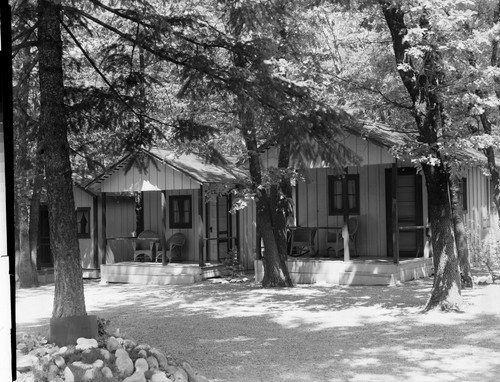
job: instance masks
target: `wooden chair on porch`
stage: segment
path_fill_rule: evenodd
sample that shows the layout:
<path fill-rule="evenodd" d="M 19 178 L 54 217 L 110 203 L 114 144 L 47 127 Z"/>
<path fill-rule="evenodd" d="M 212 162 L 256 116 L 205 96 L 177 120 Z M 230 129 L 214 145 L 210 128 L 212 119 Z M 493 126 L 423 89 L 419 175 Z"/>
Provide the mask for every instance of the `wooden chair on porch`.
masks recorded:
<path fill-rule="evenodd" d="M 145 230 L 138 235 L 137 239 L 132 242 L 134 253 L 134 261 L 152 261 L 154 255 L 156 243 L 159 239 L 159 235 L 155 231 L 149 230 Z"/>
<path fill-rule="evenodd" d="M 166 245 L 167 256 L 169 261 L 169 263 L 178 262 L 182 261 L 182 249 L 186 241 L 186 236 L 181 233 L 175 233 L 167 240 Z M 162 261 L 162 251 L 160 247 L 157 252 L 156 259 L 157 263 Z"/>
<path fill-rule="evenodd" d="M 334 252 L 334 257 L 340 257 L 340 253 L 344 248 L 344 240 L 342 236 L 342 231 L 337 229 L 336 231 L 327 231 L 327 256 L 331 255 L 330 254 L 330 250 Z M 350 256 L 353 257 L 357 257 L 358 255 L 356 245 L 358 226 L 359 225 L 357 217 L 350 217 L 348 221 L 349 244 Z"/>
<path fill-rule="evenodd" d="M 301 256 L 308 253 L 312 256 L 316 256 L 315 245 L 315 237 L 317 229 L 308 227 L 297 227 L 292 229 L 291 230 L 291 243 L 289 251 L 289 256 Z"/>

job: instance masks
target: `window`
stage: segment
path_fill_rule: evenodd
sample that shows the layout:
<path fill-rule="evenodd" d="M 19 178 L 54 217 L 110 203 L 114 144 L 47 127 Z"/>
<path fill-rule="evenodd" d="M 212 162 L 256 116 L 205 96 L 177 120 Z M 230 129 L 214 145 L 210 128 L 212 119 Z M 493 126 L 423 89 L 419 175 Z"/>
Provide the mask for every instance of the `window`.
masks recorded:
<path fill-rule="evenodd" d="M 347 186 L 345 191 L 343 188 L 343 176 L 328 176 L 328 183 L 329 207 L 329 215 L 343 215 L 343 200 L 346 199 L 348 204 L 348 214 L 359 214 L 359 174 L 347 174 Z"/>
<path fill-rule="evenodd" d="M 89 206 L 84 208 L 77 208 L 76 215 L 77 213 L 77 230 L 78 238 L 90 238 L 90 210 Z"/>
<path fill-rule="evenodd" d="M 458 182 L 458 190 L 457 194 L 458 198 L 458 204 L 462 209 L 464 212 L 467 211 L 468 207 L 467 202 L 467 179 L 465 178 L 461 178 Z"/>
<path fill-rule="evenodd" d="M 191 196 L 187 195 L 183 195 L 179 196 L 169 196 L 169 216 L 170 228 L 192 228 L 192 200 Z"/>

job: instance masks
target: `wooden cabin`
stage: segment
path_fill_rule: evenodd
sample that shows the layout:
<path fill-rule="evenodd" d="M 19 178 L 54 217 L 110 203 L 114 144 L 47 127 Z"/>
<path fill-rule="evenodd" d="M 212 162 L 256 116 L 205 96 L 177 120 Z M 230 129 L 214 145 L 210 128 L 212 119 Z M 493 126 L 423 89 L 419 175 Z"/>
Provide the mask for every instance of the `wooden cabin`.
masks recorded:
<path fill-rule="evenodd" d="M 178 154 L 162 149 L 153 149 L 134 155 L 128 155 L 90 183 L 85 189 L 96 195 L 92 209 L 88 210 L 90 220 L 96 223 L 89 227 L 94 250 L 90 256 L 89 248 L 81 242 L 82 252 L 82 260 L 85 269 L 86 262 L 99 265 L 101 280 L 107 282 L 131 282 L 165 284 L 172 283 L 191 283 L 201 278 L 203 272 L 214 273 L 214 268 L 230 256 L 236 256 L 242 269 L 254 269 L 255 231 L 246 224 L 254 220 L 253 210 L 231 213 L 231 184 L 246 173 L 226 164 L 213 165 L 194 154 Z M 139 225 L 143 231 L 152 231 L 158 234 L 154 250 L 166 252 L 168 238 L 177 233 L 182 233 L 186 239 L 181 251 L 181 262 L 166 264 L 166 258 L 143 262 L 134 261 L 134 245 L 140 238 Z M 137 197 L 141 200 L 141 211 L 137 211 Z M 85 213 L 82 206 L 77 203 L 77 211 Z"/>
<path fill-rule="evenodd" d="M 347 285 L 359 284 L 388 285 L 431 275 L 433 271 L 432 255 L 428 225 L 427 192 L 424 178 L 407 158 L 396 159 L 390 152 L 390 147 L 403 142 L 403 136 L 375 126 L 365 127 L 351 130 L 344 138 L 344 144 L 360 157 L 361 163 L 341 171 L 330 168 L 320 157 L 310 158 L 296 157 L 291 159 L 291 167 L 294 161 L 306 162 L 305 180 L 295 184 L 293 197 L 294 209 L 294 222 L 289 230 L 314 232 L 310 248 L 305 248 L 304 254 L 298 254 L 292 242 L 288 259 L 288 268 L 294 283 L 313 283 L 320 282 Z M 480 167 L 470 167 L 464 174 L 461 184 L 461 198 L 465 223 L 474 240 L 481 240 L 490 235 L 498 235 L 498 218 L 490 209 L 490 184 Z M 343 233 L 342 229 L 352 217 L 357 223 L 354 242 L 347 240 L 349 251 L 343 250 L 336 254 L 327 238 Z M 263 166 L 271 167 L 277 165 L 277 148 L 268 146 L 262 153 Z M 258 254 L 255 266 L 256 280 L 263 280 L 263 266 Z M 484 161 L 482 154 L 471 151 L 464 154 L 474 156 L 479 161 Z"/>

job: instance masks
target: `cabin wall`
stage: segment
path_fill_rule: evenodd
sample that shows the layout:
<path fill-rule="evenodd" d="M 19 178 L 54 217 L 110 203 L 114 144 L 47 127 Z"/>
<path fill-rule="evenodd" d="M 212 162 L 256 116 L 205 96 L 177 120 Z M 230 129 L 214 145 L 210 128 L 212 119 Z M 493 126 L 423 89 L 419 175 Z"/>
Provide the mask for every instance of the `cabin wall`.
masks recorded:
<path fill-rule="evenodd" d="M 106 194 L 106 239 L 121 237 L 131 237 L 135 230 L 135 211 L 134 198 L 132 194 L 113 195 Z M 109 264 L 117 262 L 130 261 L 133 259 L 133 250 L 132 246 L 129 242 L 122 240 L 108 240 L 106 250 L 106 259 L 105 263 Z M 102 237 L 102 230 L 99 229 L 99 264 L 102 264 L 103 255 L 101 251 L 103 238 Z M 100 200 L 98 210 L 98 217 L 99 224 L 102 224 L 102 203 Z"/>
<path fill-rule="evenodd" d="M 183 256 L 185 261 L 198 261 L 199 249 L 198 243 L 200 226 L 203 227 L 199 216 L 199 204 L 198 200 L 199 190 L 174 190 L 170 191 L 166 191 L 166 224 L 164 238 L 166 240 L 175 233 L 179 232 L 184 234 L 187 238 L 186 243 L 183 249 Z M 107 239 L 132 237 L 135 233 L 136 229 L 136 222 L 134 198 L 132 195 L 106 195 L 106 233 Z M 174 195 L 190 195 L 192 198 L 193 228 L 179 229 L 172 229 L 169 225 L 169 196 Z M 158 233 L 161 238 L 163 220 L 162 205 L 162 192 L 147 191 L 143 193 L 144 209 L 144 230 L 152 230 Z M 113 263 L 133 260 L 133 248 L 131 242 L 126 240 L 108 240 L 106 259 L 106 263 Z M 99 214 L 102 214 L 102 204 L 99 203 Z M 99 237 L 100 243 L 103 238 Z"/>
<path fill-rule="evenodd" d="M 244 270 L 252 270 L 254 267 L 256 256 L 257 237 L 256 216 L 255 202 L 250 201 L 244 209 L 240 210 L 238 214 L 240 234 L 239 241 L 240 263 Z"/>
<path fill-rule="evenodd" d="M 101 191 L 109 193 L 148 191 L 159 191 L 167 189 L 171 190 L 194 189 L 198 188 L 200 184 L 195 180 L 189 176 L 164 163 L 160 163 L 151 159 L 147 164 L 146 169 L 139 169 L 133 165 L 127 172 L 123 166 L 116 171 L 113 175 L 103 181 L 101 185 Z"/>
<path fill-rule="evenodd" d="M 385 164 L 383 165 L 371 165 L 359 167 L 348 167 L 348 174 L 359 174 L 360 192 L 360 212 L 358 218 L 357 250 L 360 256 L 387 257 L 386 218 L 385 170 L 393 165 Z M 316 238 L 317 249 L 320 255 L 326 255 L 326 238 L 328 229 L 339 228 L 343 225 L 343 215 L 329 215 L 328 207 L 328 175 L 339 175 L 334 169 L 317 168 L 306 171 L 306 182 L 299 182 L 295 193 L 296 215 L 296 225 L 300 226 L 319 227 Z M 427 200 L 424 180 L 422 184 L 423 192 L 423 217 L 424 225 L 427 220 Z M 406 163 L 398 162 L 398 167 L 405 167 Z"/>
<path fill-rule="evenodd" d="M 471 252 L 472 258 L 476 252 L 482 250 L 482 245 L 490 240 L 497 240 L 500 238 L 496 213 L 491 210 L 490 203 L 491 194 L 489 178 L 485 176 L 480 168 L 468 169 L 466 177 L 467 179 L 467 211 L 464 212 L 464 222 L 469 233 Z"/>
<path fill-rule="evenodd" d="M 360 158 L 362 165 L 387 164 L 393 163 L 394 159 L 389 153 L 387 148 L 355 135 L 348 135 L 339 141 L 345 145 L 345 146 L 357 154 Z M 311 143 L 312 150 L 307 153 L 307 157 L 302 151 L 293 152 L 290 161 L 290 166 L 301 168 L 328 168 L 329 166 L 321 157 L 309 158 L 310 155 L 314 156 L 314 143 Z M 278 150 L 276 146 L 272 146 L 262 152 L 261 157 L 262 165 L 267 168 L 270 167 L 277 167 L 278 163 Z"/>
<path fill-rule="evenodd" d="M 94 256 L 94 251 L 95 247 L 94 244 L 97 239 L 95 235 L 95 222 L 94 217 L 96 212 L 94 209 L 94 196 L 78 187 L 73 187 L 73 192 L 75 204 L 75 208 L 90 208 L 89 220 L 90 238 L 78 238 L 80 252 L 82 263 L 82 267 L 85 269 L 95 269 Z"/>

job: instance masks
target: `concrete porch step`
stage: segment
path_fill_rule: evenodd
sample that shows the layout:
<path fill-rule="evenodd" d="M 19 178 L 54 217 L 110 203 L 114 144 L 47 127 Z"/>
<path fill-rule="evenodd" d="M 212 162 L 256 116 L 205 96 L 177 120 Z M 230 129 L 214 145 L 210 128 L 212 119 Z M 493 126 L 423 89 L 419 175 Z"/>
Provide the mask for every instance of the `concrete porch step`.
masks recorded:
<path fill-rule="evenodd" d="M 197 278 L 193 275 L 184 274 L 174 275 L 153 275 L 114 274 L 107 274 L 104 272 L 102 272 L 101 277 L 101 282 L 108 283 L 110 282 L 119 283 L 152 284 L 157 285 L 187 285 L 194 284 Z"/>
<path fill-rule="evenodd" d="M 394 274 L 384 273 L 375 273 L 354 271 L 352 272 L 349 271 L 345 272 L 340 272 L 339 277 L 339 285 L 383 285 L 387 286 L 396 284 L 397 280 L 396 276 Z"/>
<path fill-rule="evenodd" d="M 101 265 L 101 282 L 131 283 L 150 284 L 164 285 L 173 284 L 192 284 L 201 279 L 201 269 L 198 264 L 180 263 L 172 263 L 165 266 L 159 263 L 122 262 L 122 263 Z"/>

